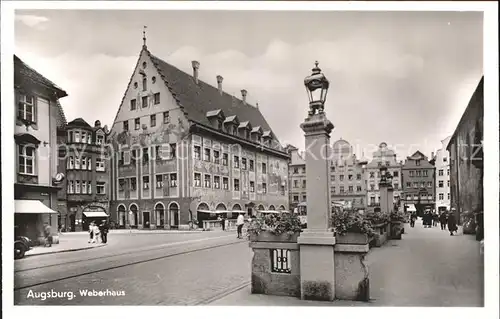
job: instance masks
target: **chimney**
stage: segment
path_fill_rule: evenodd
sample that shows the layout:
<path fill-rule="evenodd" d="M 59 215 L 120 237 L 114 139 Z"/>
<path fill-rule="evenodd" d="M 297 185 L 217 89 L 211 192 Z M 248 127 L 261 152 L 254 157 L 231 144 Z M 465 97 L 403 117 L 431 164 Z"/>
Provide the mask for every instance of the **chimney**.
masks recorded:
<path fill-rule="evenodd" d="M 193 77 L 195 81 L 195 83 L 198 83 L 198 72 L 200 64 L 198 61 L 192 61 L 193 73 Z"/>
<path fill-rule="evenodd" d="M 222 90 L 222 85 L 223 77 L 221 75 L 217 75 L 216 80 L 217 78 L 218 89 L 220 94 L 222 95 L 223 91 Z"/>
<path fill-rule="evenodd" d="M 259 104 L 260 103 L 256 102 L 256 108 L 259 109 Z"/>
<path fill-rule="evenodd" d="M 241 91 L 242 99 L 243 103 L 246 104 L 247 89 L 246 91 L 246 89 L 242 89 Z"/>

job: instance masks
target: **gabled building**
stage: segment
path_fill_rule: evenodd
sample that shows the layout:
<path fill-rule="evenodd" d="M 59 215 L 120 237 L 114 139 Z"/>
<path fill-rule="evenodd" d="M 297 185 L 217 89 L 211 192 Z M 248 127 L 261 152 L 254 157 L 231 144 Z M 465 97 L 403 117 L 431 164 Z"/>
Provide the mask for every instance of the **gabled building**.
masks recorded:
<path fill-rule="evenodd" d="M 256 210 L 288 209 L 288 155 L 258 108 L 247 101 L 247 91 L 243 89 L 239 98 L 224 92 L 222 76 L 215 76 L 217 87 L 200 80 L 200 62 L 192 61 L 192 74 L 188 74 L 152 54 L 144 44 L 122 100 L 111 130 L 111 140 L 114 144 L 115 155 L 112 162 L 111 205 L 112 219 L 122 227 L 153 228 L 186 228 L 191 222 L 214 219 L 219 214 L 227 214 L 231 219 L 241 212 L 254 214 Z"/>
<path fill-rule="evenodd" d="M 290 160 L 288 169 L 289 175 L 289 197 L 290 209 L 293 210 L 299 206 L 305 206 L 307 200 L 306 187 L 307 189 L 306 180 L 306 165 L 304 156 L 295 146 L 288 145 L 287 150 L 290 156 Z"/>
<path fill-rule="evenodd" d="M 461 222 L 460 218 L 460 214 L 479 214 L 481 219 L 483 214 L 483 202 L 484 186 L 483 182 L 484 170 L 483 148 L 484 128 L 484 77 L 482 77 L 477 86 L 447 146 L 447 150 L 450 154 L 450 179 L 451 207 L 456 209 L 457 221 Z"/>
<path fill-rule="evenodd" d="M 65 121 L 59 99 L 68 96 L 65 91 L 26 64 L 16 56 L 14 56 L 14 82 L 15 104 L 16 113 L 14 131 L 15 155 L 15 178 L 14 185 L 15 207 L 15 229 L 16 235 L 23 235 L 40 243 L 44 242 L 43 228 L 45 224 L 50 225 L 53 236 L 53 243 L 58 243 L 58 211 L 57 193 L 61 188 L 60 183 L 65 178 L 61 175 L 57 176 L 57 127 Z"/>
<path fill-rule="evenodd" d="M 383 142 L 379 145 L 379 149 L 373 153 L 371 162 L 370 160 L 365 169 L 367 188 L 367 201 L 369 207 L 376 207 L 380 206 L 380 193 L 379 189 L 380 175 L 380 168 L 383 166 L 387 167 L 387 171 L 393 176 L 393 199 L 394 203 L 398 203 L 401 198 L 402 188 L 401 173 L 402 163 L 397 161 L 397 154 L 391 149 L 389 149 L 387 143 Z"/>
<path fill-rule="evenodd" d="M 93 127 L 80 117 L 59 128 L 59 172 L 64 172 L 66 179 L 63 185 L 63 189 L 58 193 L 59 206 L 61 214 L 61 226 L 64 231 L 75 231 L 88 230 L 89 223 L 94 220 L 99 223 L 102 219 L 107 219 L 109 214 L 110 170 L 109 159 L 107 155 L 106 141 L 109 134 L 107 126 L 102 127 L 100 121 L 95 121 Z"/>
<path fill-rule="evenodd" d="M 442 147 L 438 150 L 437 150 L 436 154 L 431 162 L 435 167 L 435 192 L 436 200 L 435 211 L 440 212 L 450 210 L 450 200 L 451 196 L 450 189 L 450 158 L 449 153 L 446 148 L 451 138 L 451 136 L 441 141 Z"/>
<path fill-rule="evenodd" d="M 429 158 L 419 151 L 416 151 L 415 153 L 407 158 L 402 168 L 402 178 L 404 194 L 404 198 L 405 205 L 414 205 L 418 213 L 422 214 L 425 209 L 434 209 L 435 205 L 435 167 L 430 163 Z"/>
<path fill-rule="evenodd" d="M 346 207 L 357 209 L 364 209 L 366 206 L 366 187 L 365 170 L 366 160 L 359 160 L 353 152 L 352 146 L 346 140 L 340 139 L 332 144 L 331 177 L 331 200 L 335 202 L 340 202 Z"/>

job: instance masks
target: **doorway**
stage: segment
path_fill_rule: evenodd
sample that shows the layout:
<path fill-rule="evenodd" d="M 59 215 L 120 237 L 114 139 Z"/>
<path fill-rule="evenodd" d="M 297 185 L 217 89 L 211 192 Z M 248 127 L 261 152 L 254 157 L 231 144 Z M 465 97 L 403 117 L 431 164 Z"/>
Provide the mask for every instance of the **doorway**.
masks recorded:
<path fill-rule="evenodd" d="M 70 216 L 69 227 L 71 232 L 75 232 L 75 226 L 76 218 L 76 214 L 71 214 Z"/>
<path fill-rule="evenodd" d="M 143 213 L 143 228 L 145 228 L 149 229 L 150 227 L 150 212 L 146 211 L 144 212 Z"/>

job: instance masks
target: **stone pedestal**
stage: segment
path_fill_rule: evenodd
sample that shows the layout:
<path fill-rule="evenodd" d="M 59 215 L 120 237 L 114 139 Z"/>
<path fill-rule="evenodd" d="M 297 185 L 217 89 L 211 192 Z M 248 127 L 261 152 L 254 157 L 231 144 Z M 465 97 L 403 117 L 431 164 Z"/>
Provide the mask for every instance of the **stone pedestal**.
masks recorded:
<path fill-rule="evenodd" d="M 384 182 L 379 184 L 380 196 L 380 206 L 381 212 L 386 213 L 391 213 L 393 210 L 393 187 Z"/>
<path fill-rule="evenodd" d="M 346 300 L 369 301 L 369 275 L 368 268 L 365 263 L 365 256 L 369 249 L 368 243 L 364 244 L 337 244 L 335 247 L 335 295 L 337 299 Z"/>
<path fill-rule="evenodd" d="M 305 150 L 307 193 L 307 210 L 308 228 L 299 236 L 298 241 L 300 247 L 301 299 L 331 301 L 335 300 L 335 269 L 334 252 L 335 238 L 331 228 L 330 175 L 329 159 L 330 155 L 330 134 L 334 126 L 326 117 L 324 113 L 310 115 L 301 126 L 305 134 Z"/>

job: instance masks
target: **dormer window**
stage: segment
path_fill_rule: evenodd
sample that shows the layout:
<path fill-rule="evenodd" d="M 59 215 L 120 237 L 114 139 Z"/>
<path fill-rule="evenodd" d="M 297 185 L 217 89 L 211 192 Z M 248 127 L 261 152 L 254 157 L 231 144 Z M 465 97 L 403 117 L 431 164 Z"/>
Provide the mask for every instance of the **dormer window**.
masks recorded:
<path fill-rule="evenodd" d="M 247 121 L 243 122 L 241 122 L 238 127 L 238 130 L 239 136 L 245 139 L 248 139 L 250 136 L 251 126 L 249 122 Z"/>
<path fill-rule="evenodd" d="M 206 113 L 206 116 L 209 120 L 213 128 L 215 128 L 218 130 L 222 130 L 223 128 L 223 124 L 225 117 L 223 112 L 219 109 L 215 110 L 209 111 Z"/>
<path fill-rule="evenodd" d="M 264 144 L 270 147 L 272 142 L 272 135 L 271 131 L 265 131 L 262 136 L 262 137 Z"/>
<path fill-rule="evenodd" d="M 237 116 L 233 116 L 226 117 L 223 123 L 224 126 L 227 133 L 230 134 L 234 135 L 237 134 L 237 128 L 239 125 L 240 124 L 238 119 Z"/>
<path fill-rule="evenodd" d="M 256 126 L 258 127 L 254 127 L 251 131 L 251 136 L 252 140 L 258 143 L 262 142 L 261 141 L 262 136 L 263 132 L 260 126 Z"/>

